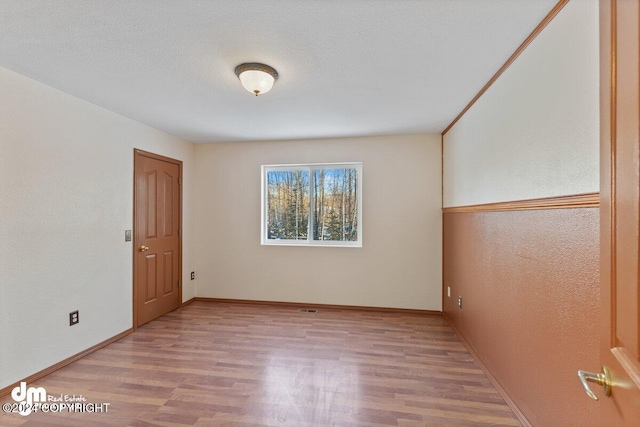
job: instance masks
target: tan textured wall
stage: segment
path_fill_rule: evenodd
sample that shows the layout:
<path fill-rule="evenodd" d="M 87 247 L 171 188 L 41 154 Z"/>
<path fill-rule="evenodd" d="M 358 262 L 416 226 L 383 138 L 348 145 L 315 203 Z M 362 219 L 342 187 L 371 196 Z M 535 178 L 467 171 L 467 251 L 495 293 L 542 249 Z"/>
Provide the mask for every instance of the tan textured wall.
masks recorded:
<path fill-rule="evenodd" d="M 196 229 L 197 297 L 207 297 L 437 310 L 441 309 L 441 149 L 439 135 L 405 135 L 317 140 L 242 142 L 196 146 Z M 363 248 L 261 246 L 260 239 L 261 165 L 275 164 L 341 162 L 362 161 L 363 187 Z"/>
<path fill-rule="evenodd" d="M 497 80 L 444 136 L 444 207 L 450 207 L 597 192 L 599 188 L 599 119 L 598 4 L 596 0 L 571 0 Z"/>
<path fill-rule="evenodd" d="M 587 398 L 581 388 L 576 373 L 578 369 L 597 369 L 599 365 L 599 208 L 581 208 L 502 212 L 444 213 L 444 312 L 531 423 L 535 426 L 553 427 L 580 426 L 596 426 L 598 403 Z M 463 297 L 462 310 L 457 305 L 457 296 Z M 451 298 L 446 296 L 447 285 L 451 287 Z"/>
<path fill-rule="evenodd" d="M 187 275 L 193 268 L 192 194 L 194 163 L 194 145 L 0 67 L 0 249 L 0 389 L 70 357 L 131 327 L 132 323 L 132 242 L 124 242 L 124 231 L 133 227 L 133 152 L 136 147 L 183 161 L 183 297 L 186 301 L 194 296 L 195 287 Z M 68 313 L 79 309 L 81 322 L 72 328 L 68 327 Z"/>

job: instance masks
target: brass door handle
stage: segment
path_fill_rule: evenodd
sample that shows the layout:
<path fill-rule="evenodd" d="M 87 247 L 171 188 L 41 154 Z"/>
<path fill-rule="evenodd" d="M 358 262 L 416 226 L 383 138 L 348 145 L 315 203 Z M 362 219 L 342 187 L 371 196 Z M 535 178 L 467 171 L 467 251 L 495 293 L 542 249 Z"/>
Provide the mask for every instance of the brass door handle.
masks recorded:
<path fill-rule="evenodd" d="M 142 245 L 140 248 L 141 253 L 142 252 L 145 252 L 149 250 L 149 247 L 147 246 Z"/>
<path fill-rule="evenodd" d="M 588 372 L 581 370 L 578 371 L 578 376 L 585 392 L 589 397 L 595 400 L 599 400 L 595 393 L 592 391 L 588 382 L 592 382 L 596 383 L 600 385 L 604 388 L 604 395 L 608 397 L 611 395 L 611 386 L 612 384 L 609 369 L 603 366 L 601 373 L 596 373 Z"/>

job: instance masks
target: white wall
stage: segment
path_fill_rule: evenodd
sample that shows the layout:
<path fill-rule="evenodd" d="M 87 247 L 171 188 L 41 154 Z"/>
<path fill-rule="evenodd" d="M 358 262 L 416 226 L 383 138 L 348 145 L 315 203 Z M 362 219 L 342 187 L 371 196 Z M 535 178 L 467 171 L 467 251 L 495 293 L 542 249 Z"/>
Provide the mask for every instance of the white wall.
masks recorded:
<path fill-rule="evenodd" d="M 444 137 L 444 206 L 447 207 L 595 192 L 599 190 L 599 127 L 598 2 L 594 0 L 571 0 L 506 71 L 471 108 Z"/>
<path fill-rule="evenodd" d="M 132 242 L 124 242 L 124 230 L 132 228 L 133 170 L 133 148 L 140 148 L 184 161 L 183 300 L 194 296 L 194 287 L 187 277 L 192 268 L 193 250 L 192 196 L 194 151 L 193 145 L 7 70 L 0 67 L 0 340 L 0 389 L 132 327 Z M 80 323 L 72 328 L 68 324 L 68 312 L 80 310 Z"/>
<path fill-rule="evenodd" d="M 197 296 L 205 297 L 441 310 L 441 163 L 439 134 L 340 139 L 267 142 L 239 142 L 196 146 L 195 192 L 197 233 L 196 238 Z M 261 165 L 272 164 L 363 161 L 363 248 L 260 246 L 260 217 Z"/>

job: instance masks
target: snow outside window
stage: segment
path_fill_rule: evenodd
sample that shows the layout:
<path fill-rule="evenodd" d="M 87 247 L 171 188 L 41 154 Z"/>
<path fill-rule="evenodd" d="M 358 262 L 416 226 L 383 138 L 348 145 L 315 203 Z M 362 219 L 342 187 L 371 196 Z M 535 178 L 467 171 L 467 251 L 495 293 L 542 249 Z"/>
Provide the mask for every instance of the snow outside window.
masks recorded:
<path fill-rule="evenodd" d="M 362 163 L 334 163 L 327 164 L 269 165 L 262 166 L 262 209 L 261 244 L 268 245 L 339 246 L 362 247 Z"/>

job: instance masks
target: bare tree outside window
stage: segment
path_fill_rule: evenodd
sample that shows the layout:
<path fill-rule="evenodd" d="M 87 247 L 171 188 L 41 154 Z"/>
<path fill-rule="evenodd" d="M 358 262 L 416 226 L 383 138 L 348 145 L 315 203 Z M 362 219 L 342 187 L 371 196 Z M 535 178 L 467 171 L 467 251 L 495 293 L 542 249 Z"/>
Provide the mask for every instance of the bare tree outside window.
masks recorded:
<path fill-rule="evenodd" d="M 279 170 L 267 172 L 268 239 L 306 240 L 308 235 L 309 215 L 309 170 L 286 171 Z"/>
<path fill-rule="evenodd" d="M 343 241 L 357 241 L 358 237 L 357 232 L 358 207 L 357 202 L 357 170 L 352 168 L 346 169 L 323 169 L 313 170 L 314 184 L 314 207 L 313 240 Z"/>
<path fill-rule="evenodd" d="M 345 163 L 341 164 L 285 165 L 263 166 L 263 244 L 293 244 L 331 246 L 361 246 L 361 163 Z"/>

